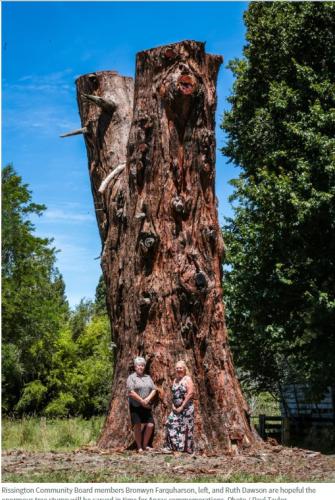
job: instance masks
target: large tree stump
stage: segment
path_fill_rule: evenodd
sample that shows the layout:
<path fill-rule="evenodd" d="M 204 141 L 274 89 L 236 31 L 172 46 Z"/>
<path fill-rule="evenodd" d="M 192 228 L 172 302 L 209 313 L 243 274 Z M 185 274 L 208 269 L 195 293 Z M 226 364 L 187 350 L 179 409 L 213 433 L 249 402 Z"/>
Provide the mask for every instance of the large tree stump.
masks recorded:
<path fill-rule="evenodd" d="M 248 410 L 235 375 L 227 340 L 221 282 L 222 278 L 221 263 L 224 248 L 218 218 L 215 191 L 215 156 L 214 115 L 216 107 L 216 80 L 222 57 L 205 54 L 203 43 L 186 41 L 142 52 L 137 55 L 133 117 L 131 122 L 131 81 L 108 71 L 80 77 L 77 82 L 79 107 L 83 126 L 89 129 L 85 135 L 95 205 L 103 209 L 97 218 L 103 243 L 102 266 L 108 293 L 108 304 L 116 351 L 116 360 L 110 408 L 99 443 L 102 448 L 129 446 L 133 440 L 128 414 L 126 382 L 132 358 L 140 354 L 148 360 L 148 370 L 160 391 L 154 409 L 156 426 L 154 444 L 163 445 L 165 420 L 171 408 L 171 388 L 176 360 L 184 359 L 189 367 L 196 389 L 196 448 L 212 451 L 229 451 L 234 446 L 242 447 L 253 442 L 255 438 L 248 421 Z M 127 166 L 100 191 L 104 179 L 124 161 Z M 114 104 L 109 107 L 98 104 L 97 97 Z"/>

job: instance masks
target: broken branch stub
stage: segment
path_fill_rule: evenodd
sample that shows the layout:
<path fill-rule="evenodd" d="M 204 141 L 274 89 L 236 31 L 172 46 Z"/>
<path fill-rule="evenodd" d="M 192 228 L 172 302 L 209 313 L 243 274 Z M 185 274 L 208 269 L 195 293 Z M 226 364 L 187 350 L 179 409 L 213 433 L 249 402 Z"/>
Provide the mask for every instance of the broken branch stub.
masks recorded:
<path fill-rule="evenodd" d="M 116 103 L 110 99 L 103 98 L 99 96 L 92 95 L 83 93 L 82 98 L 91 102 L 102 109 L 110 114 L 114 113 L 117 107 Z"/>
<path fill-rule="evenodd" d="M 87 133 L 87 129 L 86 127 L 82 127 L 84 128 L 77 129 L 64 134 L 60 135 L 60 138 L 65 138 L 77 135 L 79 135 Z"/>

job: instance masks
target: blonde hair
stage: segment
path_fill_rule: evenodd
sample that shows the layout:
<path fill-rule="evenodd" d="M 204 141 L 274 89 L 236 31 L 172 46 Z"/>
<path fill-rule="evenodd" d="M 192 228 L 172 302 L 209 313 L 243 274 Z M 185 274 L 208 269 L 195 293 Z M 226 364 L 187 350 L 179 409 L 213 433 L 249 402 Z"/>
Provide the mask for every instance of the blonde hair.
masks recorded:
<path fill-rule="evenodd" d="M 185 376 L 189 376 L 189 370 L 184 360 L 180 360 L 176 362 L 175 367 L 177 367 L 177 365 L 182 365 L 182 368 L 183 366 L 185 372 Z"/>

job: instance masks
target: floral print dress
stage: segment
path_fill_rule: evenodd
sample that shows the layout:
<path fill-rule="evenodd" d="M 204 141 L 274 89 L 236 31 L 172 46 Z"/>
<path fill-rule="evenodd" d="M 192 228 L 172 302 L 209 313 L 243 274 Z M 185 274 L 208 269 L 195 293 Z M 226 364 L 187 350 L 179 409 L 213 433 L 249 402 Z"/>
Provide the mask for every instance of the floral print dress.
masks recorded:
<path fill-rule="evenodd" d="M 181 413 L 175 413 L 173 410 L 169 415 L 166 424 L 166 441 L 165 446 L 171 450 L 192 453 L 194 450 L 193 434 L 194 430 L 194 406 L 192 401 L 190 399 Z M 177 408 L 183 403 L 187 390 L 186 386 L 182 383 L 182 379 L 179 383 L 175 381 L 172 387 L 172 393 L 173 405 Z"/>

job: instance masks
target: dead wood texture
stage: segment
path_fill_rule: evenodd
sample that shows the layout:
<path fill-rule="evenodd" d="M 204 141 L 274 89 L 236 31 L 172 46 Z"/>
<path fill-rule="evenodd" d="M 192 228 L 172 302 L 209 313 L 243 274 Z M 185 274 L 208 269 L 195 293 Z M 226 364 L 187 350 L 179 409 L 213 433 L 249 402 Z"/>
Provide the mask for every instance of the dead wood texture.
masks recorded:
<path fill-rule="evenodd" d="M 164 424 L 171 407 L 171 389 L 175 363 L 181 359 L 186 361 L 196 387 L 196 428 L 195 437 L 197 450 L 225 451 L 252 444 L 255 438 L 248 421 L 248 410 L 235 375 L 227 340 L 221 282 L 222 277 L 221 262 L 224 248 L 218 218 L 215 191 L 215 154 L 214 117 L 216 106 L 216 80 L 222 57 L 205 54 L 204 43 L 186 41 L 142 52 L 137 55 L 134 106 L 132 111 L 132 79 L 122 77 L 113 72 L 102 72 L 82 76 L 77 81 L 78 101 L 88 154 L 91 183 L 103 247 L 101 263 L 108 291 L 108 305 L 116 350 L 116 360 L 110 408 L 99 443 L 100 448 L 128 447 L 133 440 L 128 416 L 126 382 L 132 358 L 139 354 L 147 358 L 149 371 L 160 392 L 153 409 L 156 423 L 154 446 L 162 445 L 164 440 Z"/>
<path fill-rule="evenodd" d="M 134 86 L 132 78 L 120 76 L 116 71 L 102 71 L 82 76 L 76 80 L 78 103 L 86 145 L 92 191 L 97 220 L 102 244 L 106 241 L 109 230 L 117 232 L 116 215 L 113 211 L 116 201 L 115 197 L 119 191 L 119 186 L 123 179 L 122 170 L 126 161 L 126 149 L 132 115 Z M 110 209 L 112 213 L 110 218 L 108 213 Z"/>

